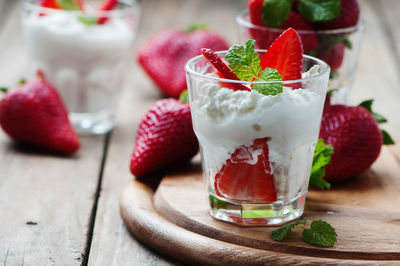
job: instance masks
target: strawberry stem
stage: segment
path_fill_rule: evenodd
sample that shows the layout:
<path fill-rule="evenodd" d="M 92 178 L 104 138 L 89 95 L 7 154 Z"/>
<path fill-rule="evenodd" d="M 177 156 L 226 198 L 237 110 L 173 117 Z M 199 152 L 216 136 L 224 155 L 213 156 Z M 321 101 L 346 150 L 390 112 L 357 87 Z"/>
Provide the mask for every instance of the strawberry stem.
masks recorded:
<path fill-rule="evenodd" d="M 186 34 L 193 32 L 197 30 L 208 30 L 209 26 L 207 23 L 193 23 L 191 24 L 186 28 L 185 33 L 188 33 Z"/>

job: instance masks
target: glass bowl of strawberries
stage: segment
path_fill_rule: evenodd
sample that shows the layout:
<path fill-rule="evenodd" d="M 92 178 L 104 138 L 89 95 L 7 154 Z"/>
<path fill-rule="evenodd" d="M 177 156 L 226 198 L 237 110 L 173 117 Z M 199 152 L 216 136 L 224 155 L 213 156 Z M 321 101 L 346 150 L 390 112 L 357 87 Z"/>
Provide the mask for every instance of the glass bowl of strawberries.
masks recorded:
<path fill-rule="evenodd" d="M 318 58 L 328 63 L 331 69 L 328 91 L 331 95 L 332 103 L 346 104 L 349 92 L 354 80 L 362 34 L 365 24 L 359 15 L 360 11 L 357 0 L 330 0 L 320 1 L 298 0 L 294 1 L 286 0 L 279 1 L 271 0 L 248 0 L 248 9 L 241 12 L 236 18 L 239 41 L 242 42 L 248 39 L 254 39 L 256 48 L 267 49 L 276 38 L 288 28 L 295 28 L 302 40 L 304 53 Z"/>
<path fill-rule="evenodd" d="M 248 40 L 245 46 L 233 46 L 227 51 L 214 52 L 209 49 L 201 49 L 202 54 L 188 61 L 186 68 L 190 105 L 194 131 L 199 141 L 202 160 L 203 174 L 207 185 L 211 216 L 217 219 L 233 223 L 250 226 L 271 225 L 281 224 L 297 218 L 302 215 L 313 161 L 314 150 L 318 137 L 330 69 L 326 63 L 316 58 L 303 55 L 301 39 L 294 29 L 288 29 L 266 50 L 258 50 L 254 48 L 254 40 Z"/>
<path fill-rule="evenodd" d="M 27 75 L 31 77 L 41 71 L 49 82 L 57 89 L 68 109 L 70 119 L 77 132 L 88 134 L 102 134 L 108 132 L 115 126 L 114 111 L 123 78 L 129 68 L 133 52 L 133 42 L 137 27 L 139 14 L 139 4 L 134 0 L 105 0 L 99 1 L 67 0 L 25 0 L 21 2 L 22 13 L 22 21 L 29 60 Z"/>

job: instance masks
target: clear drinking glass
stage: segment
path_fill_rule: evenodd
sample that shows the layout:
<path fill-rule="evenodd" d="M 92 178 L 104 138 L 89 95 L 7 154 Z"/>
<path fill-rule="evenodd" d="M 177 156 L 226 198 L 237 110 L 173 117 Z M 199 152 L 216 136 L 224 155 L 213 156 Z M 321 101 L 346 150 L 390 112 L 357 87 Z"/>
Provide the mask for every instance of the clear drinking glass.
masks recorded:
<path fill-rule="evenodd" d="M 70 119 L 74 127 L 79 133 L 100 134 L 108 132 L 115 126 L 114 111 L 122 80 L 133 58 L 133 52 L 132 45 L 139 18 L 139 6 L 135 0 L 129 0 L 119 1 L 115 9 L 111 11 L 98 12 L 96 7 L 85 6 L 85 11 L 70 11 L 39 7 L 39 0 L 26 0 L 21 2 L 22 10 L 22 20 L 29 60 L 28 71 L 28 77 L 33 77 L 39 69 L 44 73 L 45 77 L 58 90 L 70 113 Z M 100 17 L 103 23 L 96 23 Z"/>
<path fill-rule="evenodd" d="M 303 74 L 303 79 L 283 82 L 262 82 L 262 84 L 283 85 L 283 92 L 274 96 L 266 96 L 254 91 L 234 91 L 228 88 L 233 84 L 240 83 L 249 87 L 261 83 L 229 80 L 218 78 L 213 68 L 203 56 L 198 56 L 188 61 L 185 68 L 186 72 L 193 125 L 194 130 L 200 144 L 203 172 L 209 197 L 210 213 L 216 219 L 243 225 L 270 225 L 281 224 L 301 216 L 303 212 L 315 146 L 318 138 L 320 124 L 330 70 L 326 63 L 316 58 L 304 55 L 303 64 L 303 72 L 310 71 Z M 216 53 L 223 59 L 226 54 L 226 50 Z M 261 57 L 266 50 L 257 50 Z"/>
<path fill-rule="evenodd" d="M 303 43 L 304 53 L 318 58 L 328 63 L 331 69 L 331 73 L 327 91 L 331 91 L 331 100 L 332 104 L 346 104 L 348 99 L 349 92 L 354 80 L 354 76 L 358 60 L 359 50 L 363 31 L 365 24 L 361 18 L 359 24 L 353 27 L 330 30 L 306 31 L 308 30 L 296 30 L 302 39 Z M 249 39 L 254 39 L 256 47 L 260 49 L 267 49 L 278 36 L 283 33 L 284 29 L 272 29 L 252 24 L 249 17 L 248 11 L 244 10 L 235 18 L 238 26 L 238 34 L 239 42 L 242 43 Z"/>

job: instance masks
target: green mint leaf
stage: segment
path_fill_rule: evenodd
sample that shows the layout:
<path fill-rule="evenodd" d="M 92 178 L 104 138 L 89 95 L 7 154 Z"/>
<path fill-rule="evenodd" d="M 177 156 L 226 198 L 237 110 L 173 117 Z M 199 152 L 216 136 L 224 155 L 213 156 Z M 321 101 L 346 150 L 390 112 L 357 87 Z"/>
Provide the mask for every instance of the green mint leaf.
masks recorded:
<path fill-rule="evenodd" d="M 319 139 L 316 144 L 310 177 L 310 185 L 317 188 L 322 189 L 329 189 L 331 186 L 331 184 L 322 179 L 325 175 L 325 171 L 324 167 L 330 163 L 330 160 L 333 153 L 333 145 L 325 145 L 323 139 Z"/>
<path fill-rule="evenodd" d="M 190 33 L 197 30 L 207 30 L 209 29 L 209 25 L 206 23 L 194 23 L 190 24 L 185 30 L 185 33 Z"/>
<path fill-rule="evenodd" d="M 189 91 L 185 90 L 180 94 L 179 99 L 179 101 L 186 103 L 189 103 L 189 97 L 188 92 Z"/>
<path fill-rule="evenodd" d="M 88 17 L 90 16 L 83 17 L 82 15 L 82 17 L 78 17 L 78 20 L 84 24 L 89 26 L 97 24 L 98 19 L 96 17 L 92 16 Z"/>
<path fill-rule="evenodd" d="M 65 10 L 73 11 L 77 11 L 81 9 L 80 8 L 76 0 L 57 0 L 57 1 L 61 7 Z"/>
<path fill-rule="evenodd" d="M 388 120 L 383 116 L 377 113 L 373 112 L 372 107 L 372 105 L 374 101 L 373 99 L 368 99 L 370 100 L 366 100 L 359 104 L 359 106 L 361 106 L 367 109 L 374 117 L 379 124 L 386 123 Z"/>
<path fill-rule="evenodd" d="M 243 46 L 234 46 L 230 48 L 225 58 L 229 63 L 229 66 L 232 70 L 241 80 L 250 81 L 257 78 L 259 74 L 262 70 L 260 64 L 260 59 L 258 55 L 254 49 L 254 40 L 248 40 L 245 47 Z"/>
<path fill-rule="evenodd" d="M 284 22 L 288 17 L 291 10 L 292 2 L 292 0 L 265 0 L 263 5 L 262 12 L 262 19 L 265 25 L 271 28 L 276 28 L 283 24 Z"/>
<path fill-rule="evenodd" d="M 283 92 L 283 84 L 278 82 L 279 83 L 258 84 L 254 84 L 251 90 L 255 90 L 261 94 L 273 96 L 279 94 Z M 277 70 L 271 68 L 267 68 L 259 74 L 259 78 L 255 80 L 257 81 L 282 81 L 282 77 Z"/>
<path fill-rule="evenodd" d="M 310 229 L 305 229 L 303 232 L 303 239 L 306 243 L 317 246 L 322 247 L 331 247 L 336 243 L 337 239 L 337 235 L 335 229 L 328 223 L 324 221 L 320 220 L 316 220 L 311 223 Z"/>
<path fill-rule="evenodd" d="M 345 46 L 346 47 L 349 49 L 352 49 L 352 45 L 351 41 L 347 38 L 346 37 L 342 37 L 342 40 L 341 41 Z"/>
<path fill-rule="evenodd" d="M 4 87 L 0 87 L 0 92 L 3 92 L 4 93 L 8 91 L 8 88 Z"/>
<path fill-rule="evenodd" d="M 283 226 L 271 232 L 271 238 L 276 241 L 280 242 L 284 240 L 286 237 L 288 233 L 290 233 L 295 226 L 304 225 L 306 224 L 306 220 L 300 220 L 302 221 L 297 221 L 293 223 L 286 225 Z"/>
<path fill-rule="evenodd" d="M 341 10 L 341 4 L 340 0 L 301 0 L 298 5 L 298 9 L 300 13 L 304 18 L 313 23 L 319 22 L 323 22 L 332 20 L 340 16 Z"/>
<path fill-rule="evenodd" d="M 395 143 L 388 132 L 385 130 L 381 130 L 383 138 L 383 145 L 391 145 L 395 144 Z"/>

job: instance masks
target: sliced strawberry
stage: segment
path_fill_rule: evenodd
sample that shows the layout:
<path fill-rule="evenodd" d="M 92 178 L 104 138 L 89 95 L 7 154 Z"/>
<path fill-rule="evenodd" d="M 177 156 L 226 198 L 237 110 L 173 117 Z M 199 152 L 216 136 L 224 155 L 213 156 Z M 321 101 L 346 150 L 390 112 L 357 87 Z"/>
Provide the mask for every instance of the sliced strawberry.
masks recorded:
<path fill-rule="evenodd" d="M 262 18 L 262 9 L 264 2 L 264 0 L 249 0 L 248 3 L 249 14 L 251 23 L 255 25 L 261 26 L 265 26 L 263 21 Z"/>
<path fill-rule="evenodd" d="M 48 8 L 58 9 L 62 9 L 62 7 L 58 4 L 57 0 L 41 0 L 40 5 L 40 6 Z"/>
<path fill-rule="evenodd" d="M 227 65 L 223 62 L 219 56 L 210 49 L 203 48 L 202 47 L 201 52 L 203 55 L 209 62 L 224 78 L 234 80 L 240 80 Z M 247 87 L 240 84 L 232 83 L 230 84 L 233 90 L 241 90 L 252 91 Z"/>
<path fill-rule="evenodd" d="M 114 9 L 118 2 L 118 0 L 104 0 L 100 8 L 99 9 L 100 13 L 102 11 L 110 11 Z M 99 17 L 97 21 L 98 24 L 102 24 L 106 23 L 109 18 L 110 17 Z"/>
<path fill-rule="evenodd" d="M 241 146 L 233 153 L 231 157 L 216 175 L 215 178 L 215 189 L 218 196 L 229 199 L 256 202 L 273 202 L 277 199 L 273 176 L 271 172 L 269 158 L 268 143 L 267 145 L 268 138 L 264 138 L 260 139 L 256 139 L 251 146 Z"/>
<path fill-rule="evenodd" d="M 283 79 L 283 81 L 301 79 L 302 75 L 303 57 L 303 48 L 301 38 L 293 28 L 289 28 L 278 37 L 272 44 L 268 49 L 261 60 L 260 64 L 263 70 L 268 67 L 275 69 L 279 72 Z"/>

